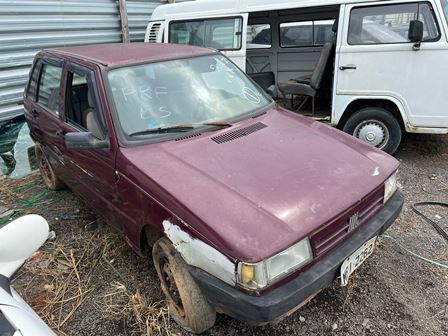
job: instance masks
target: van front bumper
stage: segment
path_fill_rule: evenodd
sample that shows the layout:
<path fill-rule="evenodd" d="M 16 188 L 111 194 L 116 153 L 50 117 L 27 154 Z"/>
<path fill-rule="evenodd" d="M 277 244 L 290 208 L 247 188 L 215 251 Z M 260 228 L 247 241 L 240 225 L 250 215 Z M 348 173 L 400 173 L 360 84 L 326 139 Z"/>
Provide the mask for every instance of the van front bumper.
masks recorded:
<path fill-rule="evenodd" d="M 196 268 L 189 269 L 191 274 L 209 301 L 221 311 L 237 319 L 254 325 L 266 323 L 277 319 L 298 307 L 321 290 L 330 286 L 335 279 L 340 275 L 340 268 L 344 260 L 352 254 L 367 241 L 373 237 L 383 234 L 400 214 L 404 201 L 403 196 L 398 190 L 382 209 L 367 223 L 361 227 L 339 246 L 310 268 L 285 284 L 259 296 L 250 295 Z"/>

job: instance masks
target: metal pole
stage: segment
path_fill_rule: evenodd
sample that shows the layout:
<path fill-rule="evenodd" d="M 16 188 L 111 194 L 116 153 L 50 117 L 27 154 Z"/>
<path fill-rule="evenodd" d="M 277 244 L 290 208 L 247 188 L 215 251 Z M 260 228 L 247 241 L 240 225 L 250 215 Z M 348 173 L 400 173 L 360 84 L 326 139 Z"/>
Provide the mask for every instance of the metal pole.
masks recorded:
<path fill-rule="evenodd" d="M 122 42 L 126 43 L 130 42 L 129 31 L 128 22 L 128 18 L 126 6 L 126 0 L 119 0 L 120 21 L 121 25 L 122 37 Z"/>

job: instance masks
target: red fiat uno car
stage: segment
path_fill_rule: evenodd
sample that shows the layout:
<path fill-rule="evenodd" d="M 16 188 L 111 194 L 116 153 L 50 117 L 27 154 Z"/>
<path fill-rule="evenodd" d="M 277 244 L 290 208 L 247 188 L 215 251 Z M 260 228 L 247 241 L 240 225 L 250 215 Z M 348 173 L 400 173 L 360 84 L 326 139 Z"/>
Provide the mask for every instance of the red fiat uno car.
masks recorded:
<path fill-rule="evenodd" d="M 350 275 L 374 250 L 376 237 L 384 232 L 398 216 L 403 204 L 403 195 L 397 190 L 396 175 L 399 164 L 394 158 L 337 130 L 280 107 L 250 79 L 223 55 L 214 50 L 180 45 L 137 43 L 81 46 L 41 52 L 36 56 L 25 93 L 26 116 L 44 181 L 53 190 L 66 185 L 87 202 L 95 212 L 124 234 L 128 242 L 139 252 L 151 246 L 153 260 L 174 319 L 186 329 L 199 334 L 214 325 L 217 310 L 252 324 L 262 324 L 288 314 L 339 277 L 342 285 L 346 285 Z"/>

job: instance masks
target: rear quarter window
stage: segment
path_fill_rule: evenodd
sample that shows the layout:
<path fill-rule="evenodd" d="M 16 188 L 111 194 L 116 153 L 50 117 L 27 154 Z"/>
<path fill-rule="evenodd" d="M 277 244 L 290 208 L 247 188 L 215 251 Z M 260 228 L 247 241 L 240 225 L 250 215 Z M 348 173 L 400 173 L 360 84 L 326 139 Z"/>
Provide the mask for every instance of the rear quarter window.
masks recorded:
<path fill-rule="evenodd" d="M 442 7 L 445 18 L 447 22 L 448 25 L 448 0 L 441 0 Z"/>
<path fill-rule="evenodd" d="M 34 100 L 36 97 L 37 84 L 39 72 L 39 61 L 36 61 L 34 64 L 30 74 L 28 86 L 26 92 L 26 96 L 29 98 Z"/>
<path fill-rule="evenodd" d="M 62 74 L 62 69 L 61 67 L 49 64 L 43 64 L 42 67 L 40 79 L 39 86 L 37 101 L 40 105 L 44 107 L 50 112 L 56 115 L 59 115 L 59 108 L 60 103 L 59 99 L 60 95 L 60 86 Z"/>

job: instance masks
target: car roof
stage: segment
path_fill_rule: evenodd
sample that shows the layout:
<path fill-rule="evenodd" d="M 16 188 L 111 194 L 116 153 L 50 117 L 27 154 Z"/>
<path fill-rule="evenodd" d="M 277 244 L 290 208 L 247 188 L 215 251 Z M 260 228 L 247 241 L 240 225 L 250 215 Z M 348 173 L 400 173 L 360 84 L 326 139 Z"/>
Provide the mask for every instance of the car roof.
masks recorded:
<path fill-rule="evenodd" d="M 59 56 L 68 56 L 80 59 L 84 59 L 102 66 L 110 67 L 131 64 L 182 58 L 191 57 L 210 54 L 218 51 L 212 49 L 185 45 L 158 43 L 115 43 L 111 44 L 99 44 L 87 45 L 54 49 L 45 51 L 51 54 Z"/>

